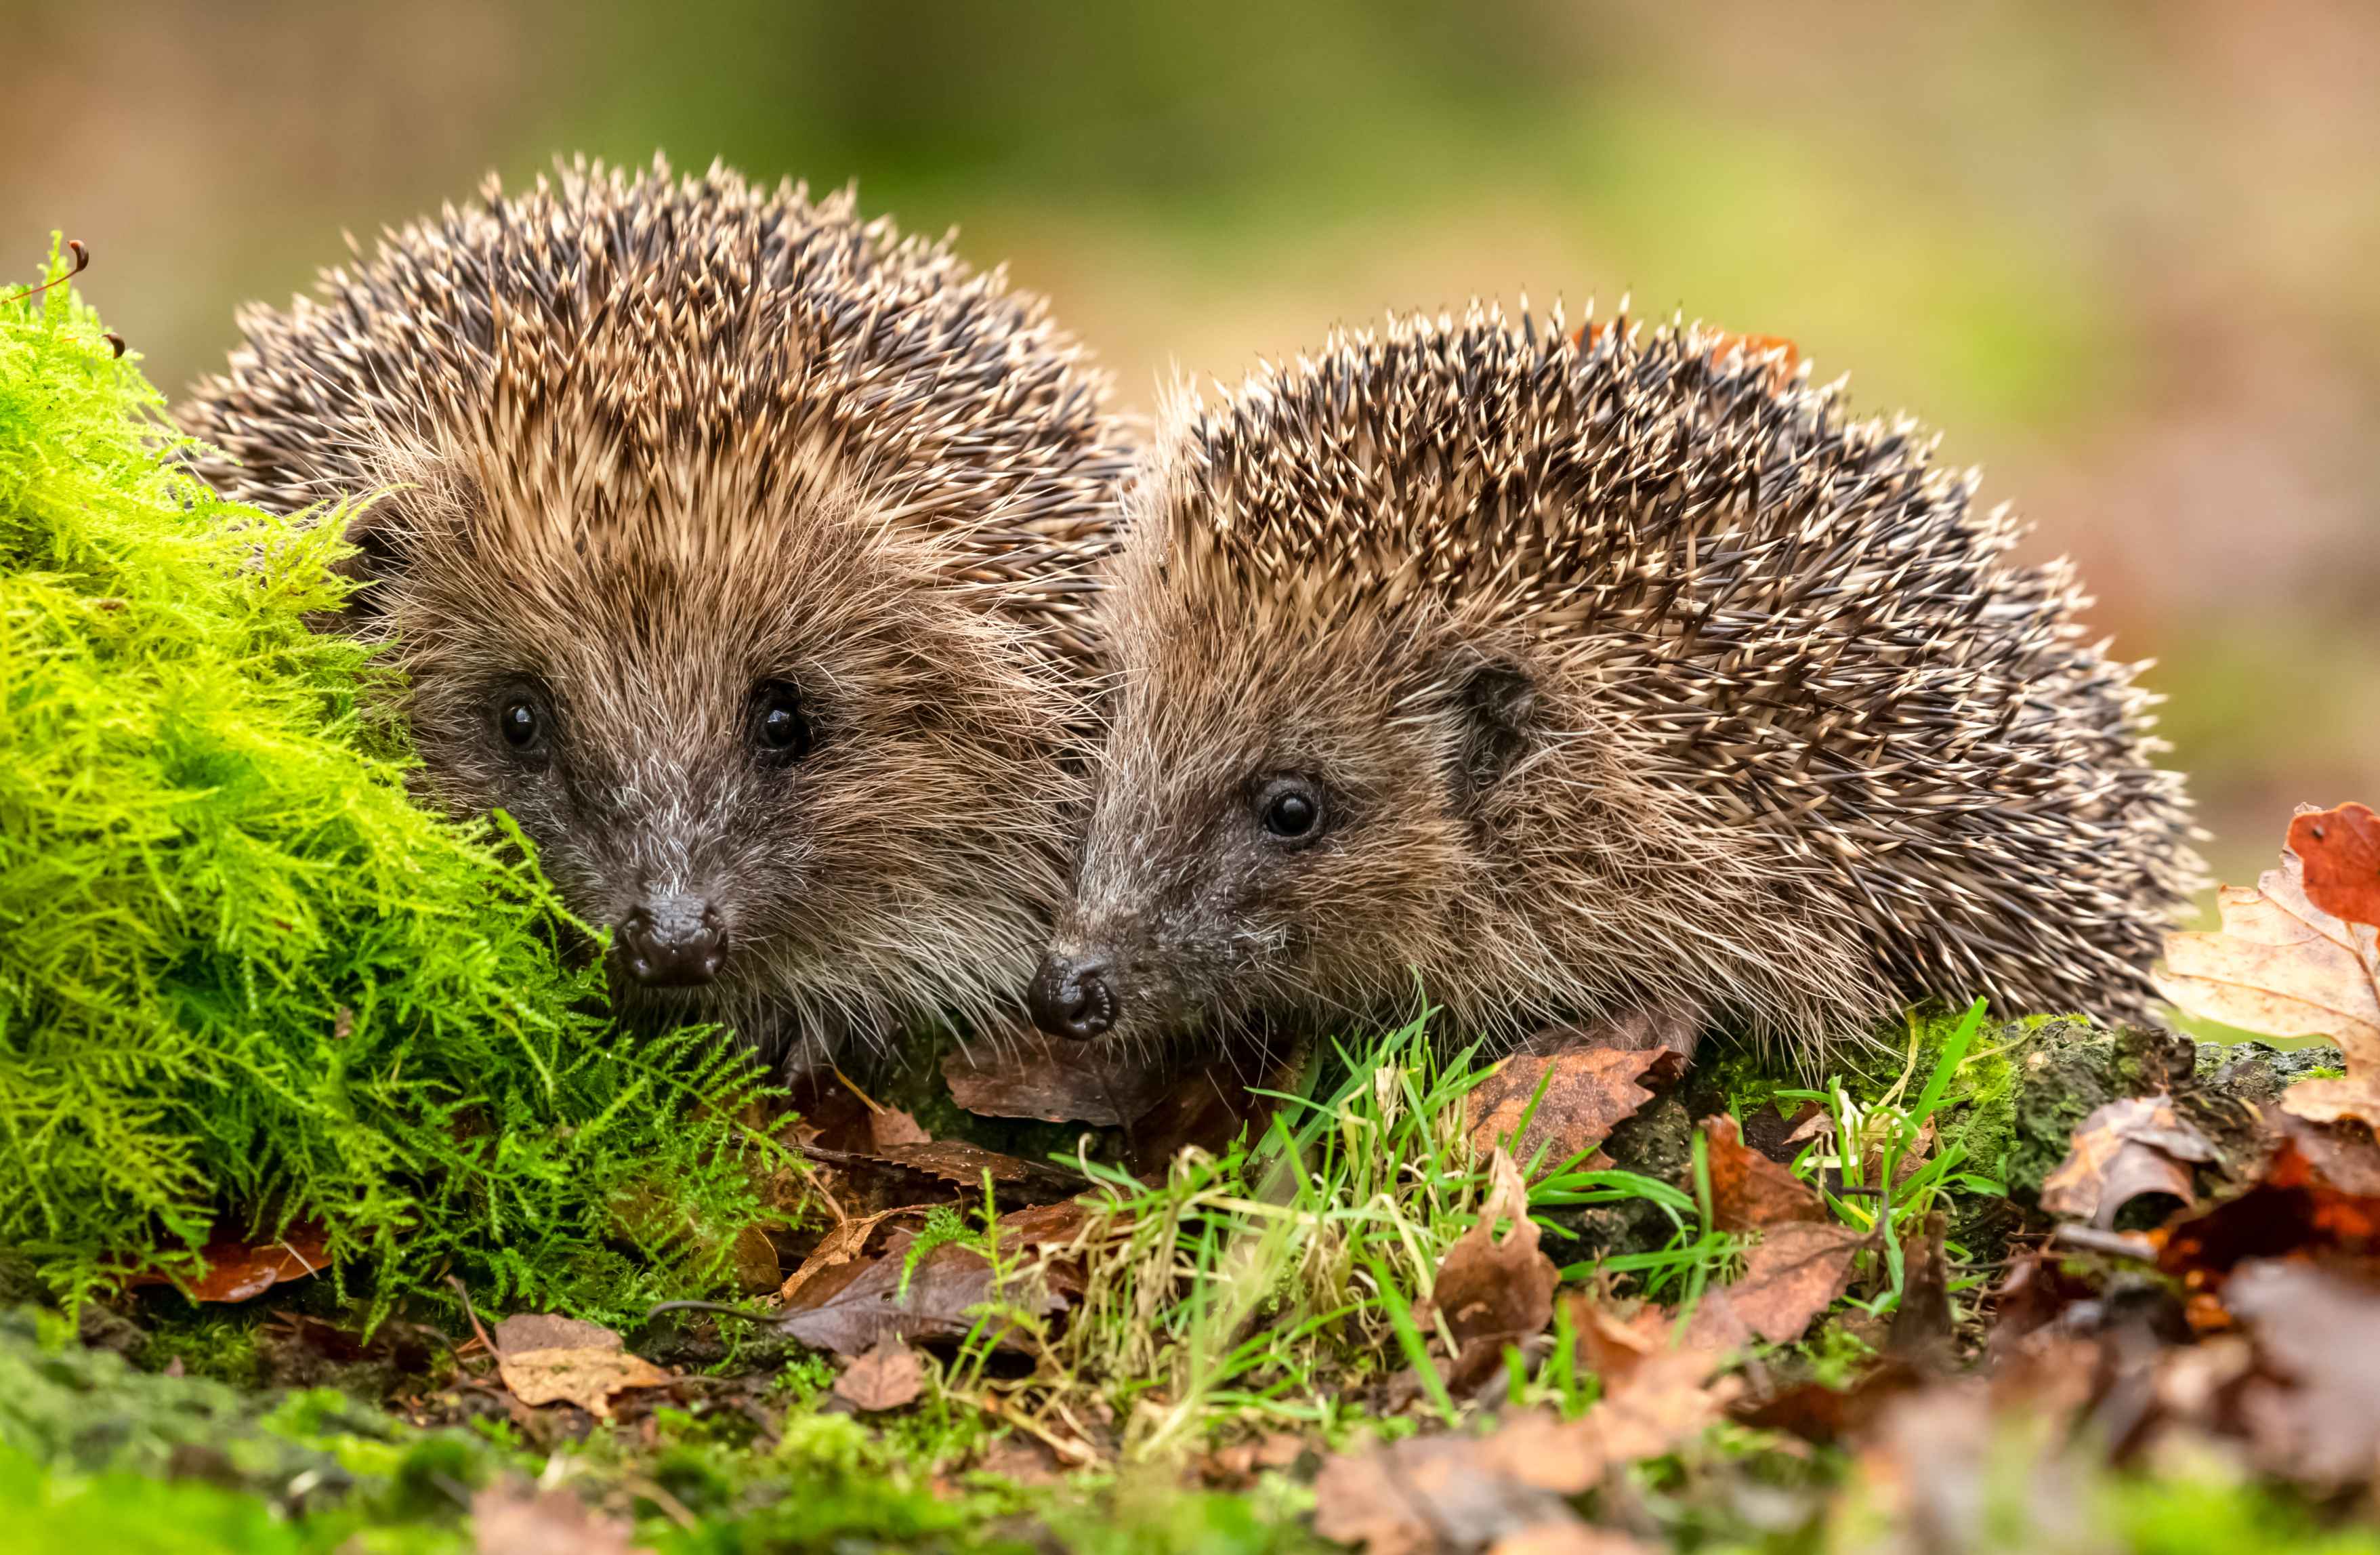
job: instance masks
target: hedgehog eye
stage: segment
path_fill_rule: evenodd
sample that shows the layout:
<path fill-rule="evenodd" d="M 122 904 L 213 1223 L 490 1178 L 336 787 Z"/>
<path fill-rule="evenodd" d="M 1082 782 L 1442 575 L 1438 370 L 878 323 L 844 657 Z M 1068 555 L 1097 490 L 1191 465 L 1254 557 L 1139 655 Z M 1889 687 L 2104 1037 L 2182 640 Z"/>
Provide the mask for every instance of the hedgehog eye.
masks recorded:
<path fill-rule="evenodd" d="M 514 759 L 532 764 L 542 760 L 548 753 L 554 722 L 549 704 L 536 690 L 516 685 L 501 691 L 493 702 L 495 730 Z"/>
<path fill-rule="evenodd" d="M 1304 845 L 1320 836 L 1326 817 L 1320 786 L 1302 777 L 1284 777 L 1271 780 L 1259 787 L 1255 796 L 1254 809 L 1260 825 L 1272 840 L 1290 845 Z"/>
<path fill-rule="evenodd" d="M 811 729 L 796 687 L 783 682 L 769 682 L 760 686 L 755 696 L 753 721 L 753 740 L 763 758 L 781 764 L 792 764 L 805 758 L 811 745 Z"/>

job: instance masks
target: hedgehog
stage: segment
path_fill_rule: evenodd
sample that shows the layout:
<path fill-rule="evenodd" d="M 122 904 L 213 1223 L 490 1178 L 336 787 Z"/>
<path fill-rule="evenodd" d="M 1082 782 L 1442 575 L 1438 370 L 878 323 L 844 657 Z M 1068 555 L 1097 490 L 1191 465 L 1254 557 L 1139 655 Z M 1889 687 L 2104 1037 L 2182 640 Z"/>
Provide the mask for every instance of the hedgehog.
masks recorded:
<path fill-rule="evenodd" d="M 1475 303 L 1461 316 L 1402 316 L 1256 376 L 1212 407 L 1179 393 L 1123 498 L 1124 535 L 1099 609 L 1116 678 L 1103 760 L 1071 897 L 1027 996 L 1037 1024 L 1055 1036 L 1152 1044 L 1236 1030 L 1401 1022 L 1431 1006 L 1449 1030 L 1490 1041 L 1559 1025 L 1686 1052 L 1714 1029 L 1813 1058 L 1918 1002 L 1986 996 L 2001 1010 L 2139 1014 L 2153 991 L 2143 970 L 2196 878 L 2183 783 L 2163 770 L 2138 670 L 2085 641 L 2070 566 L 2018 565 L 2008 511 L 1974 512 L 1975 476 L 1942 471 L 1915 423 L 1857 419 L 1787 351 L 1678 322 L 1649 331 L 1624 317 L 1578 332 Z"/>
<path fill-rule="evenodd" d="M 1084 674 L 1097 655 L 1086 613 L 1129 457 L 1100 374 L 1037 298 L 856 208 L 851 189 L 818 200 L 795 183 L 768 191 L 722 168 L 677 178 L 661 160 L 637 175 L 579 161 L 515 195 L 492 177 L 476 202 L 393 232 L 285 310 L 245 310 L 242 346 L 179 407 L 203 477 L 226 495 L 275 511 L 336 513 L 355 547 L 346 627 L 385 648 L 428 797 L 462 813 L 506 812 L 576 917 L 609 936 L 616 1011 L 634 1022 L 722 1025 L 796 1072 L 857 1036 L 880 1040 L 921 1023 L 989 1024 L 1010 1018 L 1062 898 L 1067 839 L 1086 801 Z"/>

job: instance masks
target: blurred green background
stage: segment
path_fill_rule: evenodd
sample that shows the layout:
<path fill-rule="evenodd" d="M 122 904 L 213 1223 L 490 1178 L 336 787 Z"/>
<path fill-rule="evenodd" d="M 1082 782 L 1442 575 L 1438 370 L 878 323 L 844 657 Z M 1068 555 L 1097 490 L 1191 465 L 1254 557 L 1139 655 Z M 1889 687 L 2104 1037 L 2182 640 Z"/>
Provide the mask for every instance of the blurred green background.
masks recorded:
<path fill-rule="evenodd" d="M 2038 526 L 2032 551 L 2075 555 L 2121 652 L 2155 657 L 2179 761 L 2195 774 L 2218 869 L 2237 880 L 2270 861 L 2293 803 L 2380 796 L 2380 6 L 2276 0 L 2255 4 L 1566 5 L 1536 0 L 1118 4 L 461 4 L 0 2 L 0 233 L 27 273 L 57 226 L 94 249 L 87 290 L 171 393 L 223 358 L 239 301 L 284 301 L 358 236 L 471 193 L 488 170 L 522 182 L 560 152 L 699 165 L 719 155 L 756 176 L 858 182 L 863 205 L 919 229 L 958 228 L 963 251 L 1043 292 L 1113 368 L 1122 401 L 1146 409 L 1175 368 L 1226 378 L 1388 307 L 1456 305 L 1472 294 L 1689 314 L 1793 339 L 1867 409 L 1916 411 Z"/>

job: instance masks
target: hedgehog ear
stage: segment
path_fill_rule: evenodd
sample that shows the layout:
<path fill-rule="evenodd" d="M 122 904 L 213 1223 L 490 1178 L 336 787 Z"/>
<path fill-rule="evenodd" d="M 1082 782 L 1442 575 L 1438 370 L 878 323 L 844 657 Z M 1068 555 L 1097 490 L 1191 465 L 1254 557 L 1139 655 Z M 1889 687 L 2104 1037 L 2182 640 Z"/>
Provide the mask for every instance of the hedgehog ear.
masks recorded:
<path fill-rule="evenodd" d="M 410 561 L 412 533 L 395 500 L 385 496 L 357 508 L 347 518 L 343 536 L 355 550 L 334 565 L 338 575 L 366 586 L 350 592 L 340 615 L 351 622 L 370 621 L 385 610 L 386 584 L 405 571 Z"/>
<path fill-rule="evenodd" d="M 1524 755 L 1537 707 L 1537 690 L 1526 672 L 1514 662 L 1465 652 L 1444 683 L 1451 686 L 1450 712 L 1455 725 L 1449 773 L 1458 812 L 1470 813 Z"/>

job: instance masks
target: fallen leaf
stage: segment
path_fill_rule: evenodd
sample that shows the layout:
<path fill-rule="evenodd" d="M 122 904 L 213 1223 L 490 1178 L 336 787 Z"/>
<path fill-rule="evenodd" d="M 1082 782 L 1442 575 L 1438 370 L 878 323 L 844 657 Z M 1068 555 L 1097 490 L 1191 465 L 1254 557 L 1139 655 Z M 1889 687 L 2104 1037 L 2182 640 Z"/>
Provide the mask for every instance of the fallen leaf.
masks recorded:
<path fill-rule="evenodd" d="M 1658 1306 L 1646 1305 L 1627 1318 L 1581 1293 L 1567 1297 L 1579 1365 L 1597 1375 L 1601 1393 L 1584 1419 L 1609 1461 L 1621 1463 L 1665 1455 L 1714 1423 L 1740 1394 L 1742 1383 L 1732 1377 L 1713 1380 L 1725 1356 L 1718 1349 L 1676 1338 L 1676 1320 Z"/>
<path fill-rule="evenodd" d="M 894 1335 L 887 1332 L 868 1352 L 856 1359 L 838 1376 L 832 1391 L 861 1411 L 874 1412 L 900 1408 L 915 1401 L 924 1390 L 924 1371 L 917 1356 Z"/>
<path fill-rule="evenodd" d="M 923 1144 L 888 1147 L 880 1152 L 883 1160 L 980 1192 L 987 1174 L 995 1185 L 1027 1202 L 1046 1202 L 1071 1197 L 1087 1188 L 1087 1180 L 1077 1174 L 959 1141 L 934 1141 Z"/>
<path fill-rule="evenodd" d="M 978 1472 L 997 1476 L 1021 1486 L 1039 1486 L 1056 1483 L 1063 1469 L 1055 1452 L 1041 1441 L 1020 1432 L 1004 1438 L 985 1449 L 977 1465 Z"/>
<path fill-rule="evenodd" d="M 2194 1205 L 2192 1163 L 2214 1161 L 2216 1151 L 2197 1129 L 2180 1117 L 2169 1095 L 2122 1099 L 2099 1107 L 2072 1133 L 2070 1155 L 2042 1184 L 2039 1201 L 2044 1211 L 2108 1228 L 2123 1206 L 2143 1194 L 2163 1194 Z"/>
<path fill-rule="evenodd" d="M 2255 1261 L 2239 1267 L 2223 1294 L 2228 1307 L 2250 1325 L 2255 1352 L 2268 1376 L 2248 1385 L 2238 1403 L 2240 1415 L 2259 1461 L 2271 1472 L 2327 1488 L 2372 1482 L 2380 1467 L 2380 1290 L 2333 1271 L 2299 1263 Z"/>
<path fill-rule="evenodd" d="M 1861 1371 L 1846 1387 L 1835 1388 L 1811 1379 L 1761 1397 L 1740 1401 L 1731 1413 L 1733 1419 L 1755 1428 L 1785 1432 L 1815 1443 L 1828 1445 L 1862 1432 L 1879 1416 L 1887 1403 L 1925 1385 L 1925 1374 L 1908 1361 L 1889 1357 Z"/>
<path fill-rule="evenodd" d="M 1742 1389 L 1738 1379 L 1712 1379 L 1722 1357 L 1717 1351 L 1695 1344 L 1691 1338 L 1682 1347 L 1660 1350 L 1638 1362 L 1591 1407 L 1582 1421 L 1594 1430 L 1600 1450 L 1614 1464 L 1665 1456 L 1719 1420 Z"/>
<path fill-rule="evenodd" d="M 1536 1163 L 1542 1148 L 1544 1166 L 1556 1166 L 1596 1150 L 1613 1129 L 1655 1098 L 1656 1092 L 1637 1082 L 1649 1076 L 1674 1075 L 1681 1061 L 1675 1052 L 1665 1049 L 1630 1050 L 1595 1047 L 1545 1055 L 1517 1054 L 1501 1061 L 1466 1098 L 1466 1130 L 1475 1154 L 1485 1157 L 1501 1143 L 1523 1163 Z M 1543 1082 L 1544 1094 L 1521 1137 L 1512 1138 Z"/>
<path fill-rule="evenodd" d="M 1082 1203 L 1072 1200 L 1030 1207 L 1002 1213 L 995 1222 L 995 1233 L 1002 1250 L 1038 1247 L 1074 1242 L 1089 1221 L 1092 1210 Z"/>
<path fill-rule="evenodd" d="M 1558 1270 L 1539 1247 L 1540 1231 L 1528 1217 L 1526 1184 L 1511 1154 L 1498 1148 L 1489 1160 L 1489 1190 L 1480 1209 L 1478 1222 L 1449 1246 L 1435 1277 L 1430 1302 L 1457 1345 L 1447 1379 L 1458 1391 L 1477 1385 L 1500 1359 L 1504 1346 L 1536 1336 L 1551 1321 Z M 1499 1220 L 1511 1221 L 1511 1230 L 1500 1240 L 1494 1233 Z"/>
<path fill-rule="evenodd" d="M 2362 803 L 2349 803 L 2326 811 L 2302 806 L 2293 818 L 2288 834 L 2288 848 L 2301 859 L 2306 897 L 2315 907 L 2352 924 L 2380 925 L 2380 817 Z"/>
<path fill-rule="evenodd" d="M 1996 1367 L 2027 1336 L 2062 1319 L 2079 1303 L 2096 1299 L 2097 1288 L 2072 1267 L 2069 1258 L 2048 1246 L 2011 1252 L 2008 1276 L 1992 1294 L 1989 1305 L 1995 1318 L 1987 1337 L 1987 1355 Z"/>
<path fill-rule="evenodd" d="M 1578 1367 L 1597 1376 L 1607 1392 L 1646 1358 L 1670 1347 L 1676 1324 L 1670 1315 L 1657 1306 L 1645 1303 L 1626 1318 L 1584 1291 L 1572 1291 L 1563 1298 L 1575 1339 Z"/>
<path fill-rule="evenodd" d="M 829 1269 L 847 1264 L 864 1251 L 868 1241 L 879 1224 L 893 1217 L 913 1214 L 922 1219 L 933 1206 L 917 1205 L 890 1209 L 842 1221 L 821 1238 L 793 1274 L 787 1277 L 779 1290 L 780 1303 L 792 1304 L 797 1294 L 813 1279 Z"/>
<path fill-rule="evenodd" d="M 814 1146 L 832 1150 L 863 1153 L 872 1148 L 875 1104 L 840 1076 L 839 1071 L 830 1067 L 808 1073 L 790 1082 L 788 1101 L 793 1112 L 780 1127 L 780 1141 L 797 1149 Z"/>
<path fill-rule="evenodd" d="M 2301 1142 L 2315 1125 L 2305 1124 L 2297 1132 L 2281 1132 L 2258 1182 L 2243 1193 L 2198 1211 L 2179 1217 L 2167 1227 L 2155 1256 L 2158 1269 L 2192 1292 L 2218 1292 L 2237 1266 L 2257 1259 L 2296 1257 L 2347 1262 L 2380 1257 L 2380 1196 L 2343 1186 L 2326 1172 L 2319 1152 L 2311 1153 Z M 2358 1170 L 2358 1182 L 2369 1184 L 2369 1166 Z"/>
<path fill-rule="evenodd" d="M 1723 1114 L 1706 1119 L 1701 1125 L 1706 1137 L 1714 1227 L 1726 1233 L 1759 1230 L 1793 1221 L 1822 1221 L 1829 1218 L 1818 1191 L 1773 1160 L 1747 1147 L 1735 1118 Z"/>
<path fill-rule="evenodd" d="M 730 1269 L 737 1288 L 746 1294 L 763 1294 L 780 1288 L 783 1273 L 774 1244 L 758 1224 L 747 1224 L 740 1230 L 730 1246 Z"/>
<path fill-rule="evenodd" d="M 2224 927 L 2220 932 L 2168 934 L 2165 942 L 2166 966 L 2154 979 L 2165 997 L 2187 1013 L 2275 1037 L 2329 1035 L 2346 1054 L 2347 1078 L 2301 1082 L 2286 1092 L 2280 1104 L 2289 1112 L 2322 1123 L 2347 1116 L 2380 1122 L 2380 955 L 2373 926 L 2350 923 L 2316 906 L 2306 895 L 2303 861 L 2294 852 L 2282 854 L 2282 868 L 2264 873 L 2255 889 L 2224 887 L 2217 898 Z"/>
<path fill-rule="evenodd" d="M 617 1332 L 601 1324 L 552 1314 L 517 1314 L 497 1322 L 492 1334 L 493 1346 L 500 1355 L 543 1349 L 592 1348 L 620 1350 L 624 1342 Z"/>
<path fill-rule="evenodd" d="M 880 1154 L 893 1147 L 931 1143 L 931 1136 L 908 1112 L 894 1108 L 880 1107 L 870 1112 L 868 1123 L 871 1147 Z"/>
<path fill-rule="evenodd" d="M 600 1418 L 609 1418 L 611 1396 L 625 1390 L 666 1386 L 674 1380 L 669 1373 L 624 1349 L 619 1334 L 601 1325 L 552 1315 L 530 1314 L 509 1317 L 498 1324 L 492 1336 L 500 1375 L 507 1390 L 524 1404 L 533 1406 L 568 1401 Z"/>
<path fill-rule="evenodd" d="M 965 1110 L 980 1115 L 1115 1126 L 1131 1124 L 1149 1112 L 1161 1099 L 1173 1077 L 1166 1067 L 1143 1061 L 1121 1047 L 1097 1043 L 1060 1042 L 1038 1032 L 1020 1032 L 980 1039 L 954 1049 L 943 1058 L 942 1071 L 953 1099 Z"/>
<path fill-rule="evenodd" d="M 1987 1509 L 2006 1503 L 2028 1532 L 2052 1530 L 2048 1548 L 2093 1548 L 2081 1511 L 2075 1473 L 2058 1473 L 2071 1461 L 2040 1452 L 2032 1435 L 2012 1439 L 1994 1414 L 1988 1389 L 1980 1382 L 1944 1384 L 1888 1400 L 1863 1442 L 1853 1473 L 1861 1505 L 1875 1508 L 1876 1526 L 1899 1536 L 1869 1544 L 1876 1550 L 1981 1555 L 2037 1547 L 2001 1536 Z"/>
<path fill-rule="evenodd" d="M 1154 1106 L 1134 1122 L 1127 1136 L 1124 1165 L 1143 1181 L 1162 1182 L 1182 1150 L 1192 1146 L 1219 1156 L 1244 1134 L 1250 1138 L 1260 1136 L 1281 1102 L 1277 1093 L 1295 1093 L 1308 1055 L 1307 1047 L 1273 1032 L 1232 1039 L 1218 1057 L 1176 1075 Z"/>
<path fill-rule="evenodd" d="M 515 1476 L 476 1491 L 471 1500 L 473 1536 L 478 1555 L 647 1555 L 646 1547 L 634 1545 L 631 1523 L 590 1510 L 565 1486 L 540 1489 Z"/>
<path fill-rule="evenodd" d="M 1439 1549 L 1466 1550 L 1543 1527 L 1579 1525 L 1565 1498 L 1582 1493 L 1600 1480 L 1605 1459 L 1586 1421 L 1565 1424 L 1544 1413 L 1533 1412 L 1508 1418 L 1488 1436 L 1444 1433 L 1407 1439 L 1358 1453 L 1328 1457 L 1316 1481 L 1314 1527 L 1318 1536 L 1343 1543 L 1362 1543 L 1374 1555 L 1414 1555 Z"/>
<path fill-rule="evenodd" d="M 674 1380 L 670 1374 L 640 1357 L 622 1351 L 592 1349 L 535 1350 L 503 1356 L 498 1367 L 506 1388 L 524 1404 L 536 1406 L 562 1401 L 576 1404 L 600 1418 L 609 1418 L 611 1397 L 625 1390 L 668 1386 Z"/>
<path fill-rule="evenodd" d="M 2275 1150 L 2283 1140 L 2290 1146 L 2309 1177 L 2346 1195 L 2380 1198 L 2380 1146 L 2370 1128 L 2353 1119 L 2325 1124 L 2314 1123 L 2267 1106 L 2262 1112 L 2262 1121 L 2268 1126 Z"/>
<path fill-rule="evenodd" d="M 230 1305 L 250 1300 L 277 1283 L 307 1278 L 327 1267 L 327 1233 L 318 1226 L 299 1221 L 276 1237 L 251 1242 L 221 1228 L 199 1254 L 205 1271 L 195 1280 L 159 1269 L 144 1270 L 125 1279 L 127 1286 L 173 1284 L 192 1301 Z"/>
<path fill-rule="evenodd" d="M 977 1324 L 976 1311 L 994 1297 L 993 1270 L 980 1252 L 959 1243 L 943 1243 L 924 1253 L 912 1270 L 905 1294 L 901 1290 L 904 1258 L 889 1255 L 865 1265 L 845 1264 L 812 1279 L 772 1324 L 779 1331 L 808 1346 L 852 1356 L 864 1354 L 888 1336 L 906 1341 L 964 1338 Z M 1044 1289 L 1034 1305 L 1044 1314 L 1063 1310 L 1064 1299 Z M 1029 1288 L 1001 1292 L 1003 1301 L 1034 1300 Z"/>
<path fill-rule="evenodd" d="M 1770 373 L 1780 380 L 1789 379 L 1802 359 L 1797 344 L 1790 338 L 1769 334 L 1745 334 L 1721 330 L 1707 330 L 1704 334 L 1711 358 L 1722 362 L 1732 353 L 1741 351 L 1747 364 L 1770 357 Z"/>
<path fill-rule="evenodd" d="M 1289 1432 L 1269 1432 L 1260 1438 L 1234 1442 L 1205 1453 L 1196 1464 L 1201 1478 L 1212 1488 L 1246 1490 L 1261 1469 L 1283 1470 L 1293 1466 L 1304 1455 L 1307 1446 L 1304 1439 Z"/>
<path fill-rule="evenodd" d="M 1856 1257 L 1870 1244 L 1870 1235 L 1837 1222 L 1796 1222 L 1772 1227 L 1748 1257 L 1741 1279 L 1706 1292 L 1689 1324 L 1685 1342 L 1693 1347 L 1718 1350 L 1737 1349 L 1755 1335 L 1774 1344 L 1794 1342 L 1848 1287 Z"/>

